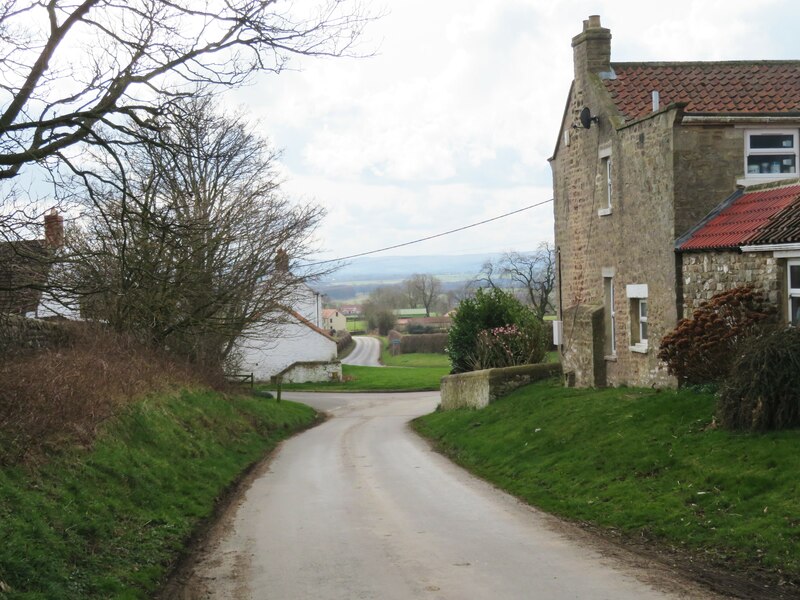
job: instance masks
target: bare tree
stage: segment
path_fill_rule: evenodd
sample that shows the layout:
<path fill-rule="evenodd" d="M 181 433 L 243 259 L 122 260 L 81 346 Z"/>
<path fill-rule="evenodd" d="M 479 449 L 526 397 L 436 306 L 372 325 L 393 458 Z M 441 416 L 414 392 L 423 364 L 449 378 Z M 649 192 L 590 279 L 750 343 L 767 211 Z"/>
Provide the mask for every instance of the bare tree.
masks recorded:
<path fill-rule="evenodd" d="M 320 0 L 316 8 L 300 14 L 298 5 L 268 0 L 76 0 L 6 0 L 0 10 L 0 180 L 16 176 L 24 165 L 55 158 L 73 163 L 80 154 L 70 150 L 81 142 L 105 146 L 117 135 L 129 136 L 157 126 L 166 104 L 203 86 L 228 86 L 240 84 L 256 71 L 281 72 L 292 54 L 337 56 L 351 52 L 368 18 L 356 0 Z"/>
<path fill-rule="evenodd" d="M 415 305 L 422 305 L 426 311 L 426 316 L 430 317 L 431 309 L 438 300 L 439 296 L 442 292 L 442 287 L 441 280 L 429 274 L 413 274 L 405 283 L 410 298 L 413 298 Z"/>
<path fill-rule="evenodd" d="M 363 55 L 355 46 L 364 27 L 372 18 L 358 0 L 318 0 L 314 3 L 282 3 L 272 0 L 6 0 L 0 4 L 0 243 L 10 244 L 9 251 L 19 255 L 29 239 L 40 236 L 42 217 L 53 205 L 70 212 L 73 219 L 78 217 L 67 177 L 85 184 L 79 195 L 92 195 L 102 204 L 111 195 L 118 199 L 131 195 L 126 171 L 131 162 L 127 156 L 137 144 L 166 144 L 171 140 L 159 135 L 174 105 L 187 97 L 242 84 L 255 72 L 281 72 L 292 55 L 330 56 Z M 48 254 L 29 258 L 49 269 L 67 257 Z M 136 194 L 143 200 L 141 176 L 131 173 Z M 106 228 L 128 234 L 127 224 L 106 222 Z M 106 219 L 128 217 L 126 204 L 119 206 L 120 214 L 106 213 Z M 55 293 L 63 301 L 64 289 Z M 49 192 L 41 183 L 50 182 Z"/>
<path fill-rule="evenodd" d="M 301 259 L 308 253 L 308 238 L 323 213 L 317 206 L 294 206 L 281 195 L 273 166 L 276 156 L 266 141 L 250 132 L 241 117 L 220 115 L 207 97 L 178 102 L 164 119 L 170 126 L 158 132 L 154 143 L 130 148 L 124 167 L 130 193 L 121 193 L 119 185 L 110 184 L 104 188 L 93 187 L 87 200 L 94 217 L 82 236 L 72 243 L 77 258 L 75 273 L 90 314 L 106 321 L 114 328 L 142 336 L 151 343 L 211 366 L 219 366 L 242 335 L 263 335 L 285 317 L 280 308 L 291 304 L 293 292 L 311 273 L 292 273 L 286 258 Z"/>
<path fill-rule="evenodd" d="M 505 252 L 497 261 L 486 261 L 481 272 L 476 279 L 477 283 L 486 285 L 493 288 L 509 288 L 517 290 L 521 293 L 525 302 L 531 306 L 540 319 L 553 309 L 551 298 L 555 284 L 556 273 L 555 252 L 552 244 L 548 242 L 542 242 L 534 253 Z"/>

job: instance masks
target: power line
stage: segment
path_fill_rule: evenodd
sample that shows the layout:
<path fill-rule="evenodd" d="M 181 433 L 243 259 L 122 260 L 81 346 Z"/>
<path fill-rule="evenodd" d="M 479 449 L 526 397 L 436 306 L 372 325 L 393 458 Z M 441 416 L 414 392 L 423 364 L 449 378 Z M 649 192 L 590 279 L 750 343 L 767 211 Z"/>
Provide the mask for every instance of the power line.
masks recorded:
<path fill-rule="evenodd" d="M 382 248 L 338 258 L 320 261 L 303 265 L 304 267 L 315 266 L 335 262 L 343 261 L 355 258 L 382 252 L 419 243 L 425 241 L 441 237 L 472 228 L 526 211 L 553 201 L 553 199 L 549 199 L 513 211 L 471 224 L 447 231 L 414 240 Z"/>

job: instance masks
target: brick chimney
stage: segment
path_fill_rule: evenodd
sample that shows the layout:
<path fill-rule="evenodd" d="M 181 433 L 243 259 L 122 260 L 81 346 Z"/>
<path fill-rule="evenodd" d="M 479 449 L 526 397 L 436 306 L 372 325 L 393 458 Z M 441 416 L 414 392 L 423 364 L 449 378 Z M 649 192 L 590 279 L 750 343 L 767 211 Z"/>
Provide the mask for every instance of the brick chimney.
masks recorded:
<path fill-rule="evenodd" d="M 56 209 L 52 208 L 49 213 L 44 216 L 45 243 L 48 248 L 55 249 L 62 247 L 64 242 L 64 237 L 63 216 L 57 213 Z"/>
<path fill-rule="evenodd" d="M 574 58 L 575 78 L 579 79 L 582 74 L 587 72 L 594 73 L 606 73 L 610 71 L 611 37 L 610 29 L 601 27 L 600 15 L 593 15 L 583 22 L 583 32 L 573 38 L 572 43 Z"/>
<path fill-rule="evenodd" d="M 279 248 L 276 253 L 275 260 L 275 267 L 279 272 L 288 273 L 289 269 L 289 257 L 287 252 L 281 248 Z"/>

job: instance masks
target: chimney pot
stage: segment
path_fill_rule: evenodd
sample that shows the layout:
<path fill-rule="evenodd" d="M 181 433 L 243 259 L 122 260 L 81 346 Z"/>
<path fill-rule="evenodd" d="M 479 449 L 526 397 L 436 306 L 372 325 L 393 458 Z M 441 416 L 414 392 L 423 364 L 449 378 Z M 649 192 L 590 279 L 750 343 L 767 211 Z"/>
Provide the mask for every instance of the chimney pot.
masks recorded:
<path fill-rule="evenodd" d="M 593 29 L 600 28 L 601 26 L 601 22 L 600 15 L 590 15 L 588 21 L 588 28 Z"/>

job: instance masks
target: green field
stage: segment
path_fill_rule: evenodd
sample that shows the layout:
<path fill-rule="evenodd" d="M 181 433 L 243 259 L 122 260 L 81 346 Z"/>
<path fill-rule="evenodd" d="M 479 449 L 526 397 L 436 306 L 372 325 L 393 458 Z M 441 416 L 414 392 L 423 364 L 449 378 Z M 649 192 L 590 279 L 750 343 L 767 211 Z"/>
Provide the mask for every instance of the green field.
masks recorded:
<path fill-rule="evenodd" d="M 438 412 L 418 419 L 413 426 L 457 462 L 496 485 L 549 512 L 612 529 L 634 538 L 688 551 L 701 560 L 753 572 L 765 569 L 795 583 L 800 580 L 800 477 L 800 430 L 763 434 L 735 434 L 709 427 L 714 409 L 714 397 L 691 392 L 625 388 L 589 390 L 563 388 L 553 381 L 525 387 L 484 409 Z"/>
<path fill-rule="evenodd" d="M 307 383 L 299 384 L 286 384 L 282 385 L 282 390 L 307 391 L 337 392 L 356 391 L 408 391 L 439 390 L 441 377 L 449 373 L 449 367 L 369 367 L 350 365 L 342 365 L 344 381 L 338 382 Z M 262 385 L 260 389 L 274 391 L 275 387 L 271 385 Z"/>
<path fill-rule="evenodd" d="M 348 317 L 347 320 L 347 331 L 366 331 L 368 326 L 367 321 L 363 319 Z"/>
<path fill-rule="evenodd" d="M 53 451 L 43 464 L 0 467 L 0 598 L 104 598 L 150 598 L 183 551 L 189 537 L 201 521 L 211 516 L 217 501 L 248 466 L 259 460 L 281 440 L 314 422 L 316 413 L 305 405 L 246 397 L 228 397 L 209 391 L 185 391 L 168 396 L 153 397 L 130 406 L 124 415 L 107 423 L 91 448 L 75 447 Z"/>

